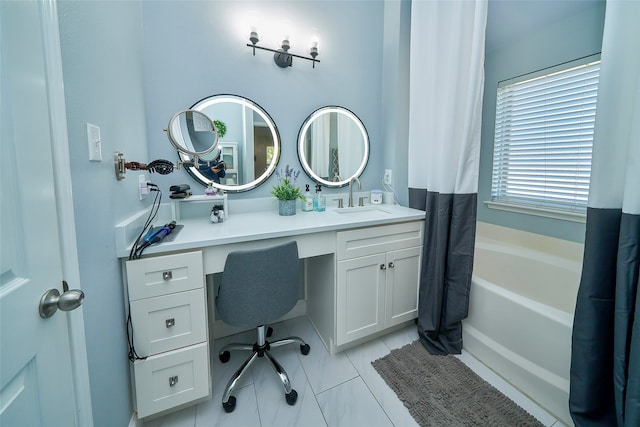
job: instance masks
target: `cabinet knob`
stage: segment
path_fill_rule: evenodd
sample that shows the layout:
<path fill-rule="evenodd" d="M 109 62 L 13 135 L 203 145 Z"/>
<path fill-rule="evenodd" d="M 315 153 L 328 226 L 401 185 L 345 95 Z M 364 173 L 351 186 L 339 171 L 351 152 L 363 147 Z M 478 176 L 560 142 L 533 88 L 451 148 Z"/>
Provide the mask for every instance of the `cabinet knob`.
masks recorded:
<path fill-rule="evenodd" d="M 170 387 L 174 387 L 178 382 L 178 376 L 171 376 L 173 377 L 169 377 L 169 385 Z"/>
<path fill-rule="evenodd" d="M 380 267 L 381 270 L 386 270 L 386 268 L 387 268 L 385 264 L 381 264 Z"/>
<path fill-rule="evenodd" d="M 170 318 L 165 320 L 166 328 L 169 328 L 175 325 L 175 320 L 174 318 Z"/>
<path fill-rule="evenodd" d="M 390 268 L 394 268 L 395 266 L 393 262 L 389 262 L 388 267 Z"/>
<path fill-rule="evenodd" d="M 163 280 L 167 281 L 172 279 L 172 271 L 164 271 L 162 274 Z"/>

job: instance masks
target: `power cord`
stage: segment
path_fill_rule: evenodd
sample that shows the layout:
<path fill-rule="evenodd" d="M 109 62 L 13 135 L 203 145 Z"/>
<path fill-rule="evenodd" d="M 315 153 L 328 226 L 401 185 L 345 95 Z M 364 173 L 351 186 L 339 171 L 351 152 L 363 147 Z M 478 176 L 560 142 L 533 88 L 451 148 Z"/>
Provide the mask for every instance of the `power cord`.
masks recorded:
<path fill-rule="evenodd" d="M 130 251 L 129 260 L 139 259 L 146 246 L 140 244 L 141 239 L 151 225 L 157 215 L 161 203 L 162 193 L 158 186 L 152 183 L 147 183 L 147 185 L 150 189 L 150 191 L 156 193 L 150 211 L 149 215 L 143 226 L 142 230 L 136 239 Z M 133 335 L 133 329 L 130 304 L 128 304 L 126 327 L 126 331 L 129 350 L 128 351 L 128 359 L 132 362 L 139 360 L 145 360 L 147 356 L 143 357 L 138 355 L 135 349 Z"/>
<path fill-rule="evenodd" d="M 385 192 L 392 192 L 394 197 L 394 204 L 398 204 L 398 198 L 396 193 L 395 192 L 395 191 L 391 185 L 384 182 L 384 177 L 382 180 L 382 184 Z"/>
<path fill-rule="evenodd" d="M 128 358 L 131 362 L 135 362 L 137 360 L 144 360 L 147 358 L 146 356 L 142 357 L 138 355 L 135 349 L 133 337 L 133 329 L 131 315 L 130 305 L 129 303 L 126 328 L 127 338 L 129 350 L 128 353 Z"/>
<path fill-rule="evenodd" d="M 144 225 L 142 230 L 136 239 L 130 251 L 129 260 L 139 259 L 144 249 L 148 246 L 147 242 L 141 242 L 141 240 L 148 230 L 157 215 L 161 203 L 162 193 L 158 186 L 152 183 L 146 183 L 151 192 L 156 192 L 149 215 Z"/>

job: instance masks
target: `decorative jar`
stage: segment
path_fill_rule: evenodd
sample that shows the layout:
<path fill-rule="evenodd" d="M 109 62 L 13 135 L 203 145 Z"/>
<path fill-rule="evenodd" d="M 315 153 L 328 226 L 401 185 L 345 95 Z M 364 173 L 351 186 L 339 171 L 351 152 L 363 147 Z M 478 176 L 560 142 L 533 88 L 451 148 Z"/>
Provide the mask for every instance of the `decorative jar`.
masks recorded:
<path fill-rule="evenodd" d="M 284 216 L 288 216 L 295 215 L 296 213 L 296 206 L 297 200 L 293 199 L 295 200 L 279 200 L 279 215 Z"/>

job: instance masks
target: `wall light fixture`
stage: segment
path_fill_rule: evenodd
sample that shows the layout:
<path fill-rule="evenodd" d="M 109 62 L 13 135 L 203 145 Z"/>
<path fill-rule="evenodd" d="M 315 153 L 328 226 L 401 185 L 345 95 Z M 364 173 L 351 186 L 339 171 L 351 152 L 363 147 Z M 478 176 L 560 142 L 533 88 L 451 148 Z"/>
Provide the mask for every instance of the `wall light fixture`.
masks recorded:
<path fill-rule="evenodd" d="M 292 65 L 292 58 L 294 57 L 312 61 L 313 65 L 315 69 L 315 62 L 321 62 L 315 58 L 318 56 L 318 49 L 317 42 L 313 42 L 310 48 L 310 57 L 289 53 L 290 43 L 288 39 L 283 40 L 280 49 L 273 49 L 256 45 L 259 41 L 258 33 L 255 31 L 251 31 L 249 39 L 251 43 L 248 43 L 247 46 L 253 48 L 253 54 L 255 57 L 255 50 L 259 49 L 267 51 L 274 52 L 274 60 L 277 65 L 282 68 L 291 67 Z"/>

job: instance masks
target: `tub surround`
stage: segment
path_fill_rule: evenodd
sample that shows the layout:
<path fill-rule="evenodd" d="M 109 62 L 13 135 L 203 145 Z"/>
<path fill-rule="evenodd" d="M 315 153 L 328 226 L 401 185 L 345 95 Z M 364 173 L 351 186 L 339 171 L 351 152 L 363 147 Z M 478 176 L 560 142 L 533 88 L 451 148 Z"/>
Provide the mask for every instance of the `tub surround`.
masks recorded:
<path fill-rule="evenodd" d="M 156 226 L 174 220 L 183 227 L 171 239 L 146 249 L 141 259 L 128 260 L 130 249 L 150 211 L 139 212 L 116 227 L 117 256 L 121 259 L 125 281 L 125 303 L 130 305 L 134 343 L 146 360 L 136 360 L 132 365 L 132 386 L 136 410 L 142 419 L 168 413 L 210 397 L 211 391 L 209 356 L 210 341 L 239 331 L 216 319 L 213 296 L 228 253 L 232 251 L 268 246 L 295 239 L 305 272 L 298 303 L 284 319 L 306 314 L 326 348 L 333 354 L 404 326 L 417 317 L 418 289 L 423 237 L 424 211 L 393 205 L 368 205 L 350 208 L 329 208 L 323 212 L 300 212 L 293 216 L 279 216 L 275 198 L 246 200 L 241 203 L 228 202 L 228 217 L 221 223 L 211 223 L 209 215 L 213 201 L 195 197 L 192 201 L 177 201 L 162 205 L 154 222 Z"/>
<path fill-rule="evenodd" d="M 581 271 L 583 245 L 563 240 L 479 222 L 477 228 L 474 268 L 470 297 L 469 317 L 463 322 L 464 348 L 559 419 L 570 425 L 571 421 L 568 408 L 569 376 L 573 315 Z"/>

